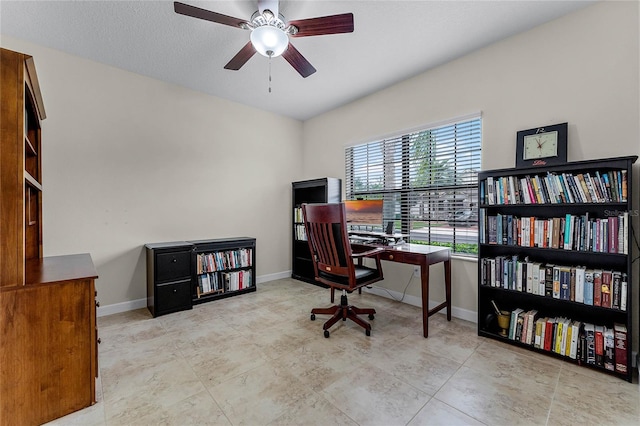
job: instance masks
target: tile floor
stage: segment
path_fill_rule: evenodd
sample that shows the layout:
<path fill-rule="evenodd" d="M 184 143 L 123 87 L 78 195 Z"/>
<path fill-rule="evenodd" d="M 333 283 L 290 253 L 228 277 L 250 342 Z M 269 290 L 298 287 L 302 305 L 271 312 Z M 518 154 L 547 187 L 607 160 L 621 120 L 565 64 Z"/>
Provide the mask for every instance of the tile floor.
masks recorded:
<path fill-rule="evenodd" d="M 257 292 L 195 306 L 193 310 L 152 318 L 146 309 L 99 318 L 100 347 L 99 358 L 98 404 L 52 422 L 59 425 L 305 425 L 516 425 L 640 424 L 640 386 L 598 372 L 477 336 L 475 324 L 455 319 L 448 323 L 443 314 L 430 318 L 430 337 L 422 338 L 420 309 L 371 294 L 349 295 L 351 304 L 378 309 L 370 338 L 351 321 L 337 323 L 331 330 L 331 338 L 325 339 L 322 333 L 323 316 L 313 322 L 308 318 L 311 307 L 329 306 L 329 290 L 288 279 L 259 284 Z"/>

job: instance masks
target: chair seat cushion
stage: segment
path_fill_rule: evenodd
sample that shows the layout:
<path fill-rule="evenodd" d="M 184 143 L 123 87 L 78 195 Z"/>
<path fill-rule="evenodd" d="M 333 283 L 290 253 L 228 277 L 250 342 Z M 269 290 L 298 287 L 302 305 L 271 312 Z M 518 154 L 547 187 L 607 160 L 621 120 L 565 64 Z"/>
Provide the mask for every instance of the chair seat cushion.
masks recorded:
<path fill-rule="evenodd" d="M 379 277 L 379 273 L 377 269 L 363 266 L 357 266 L 356 264 L 355 268 L 356 286 L 375 280 Z M 324 279 L 346 285 L 348 285 L 348 277 L 328 273 L 322 271 L 318 271 L 319 276 Z"/>

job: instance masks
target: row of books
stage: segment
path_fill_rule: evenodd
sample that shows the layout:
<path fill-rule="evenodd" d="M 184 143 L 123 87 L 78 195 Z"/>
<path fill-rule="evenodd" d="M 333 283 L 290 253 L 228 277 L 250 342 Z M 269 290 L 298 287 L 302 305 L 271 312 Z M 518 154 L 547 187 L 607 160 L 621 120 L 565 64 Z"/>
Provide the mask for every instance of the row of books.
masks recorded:
<path fill-rule="evenodd" d="M 295 208 L 294 209 L 294 222 L 298 222 L 300 223 L 304 222 L 303 214 L 302 209 L 301 207 L 297 207 Z"/>
<path fill-rule="evenodd" d="M 252 266 L 252 248 L 240 249 L 208 253 L 198 254 L 196 258 L 197 264 L 197 274 L 200 274 L 244 267 Z"/>
<path fill-rule="evenodd" d="M 236 291 L 251 287 L 253 284 L 251 270 L 240 270 L 242 271 L 205 273 L 197 275 L 197 294 L 198 298 L 206 294 L 221 293 L 232 291 Z"/>
<path fill-rule="evenodd" d="M 197 297 L 199 298 L 203 295 L 220 292 L 224 292 L 224 285 L 221 284 L 221 281 L 218 273 L 204 273 L 197 276 Z"/>
<path fill-rule="evenodd" d="M 527 247 L 535 247 L 609 253 L 628 254 L 628 242 L 629 216 L 628 212 L 611 211 L 609 217 L 601 218 L 590 217 L 588 212 L 583 215 L 577 215 L 567 214 L 563 217 L 544 218 L 530 217 L 519 217 L 512 215 L 487 215 L 485 209 L 479 209 L 479 236 L 481 244 L 492 244 L 513 245 Z"/>
<path fill-rule="evenodd" d="M 295 239 L 298 240 L 303 241 L 307 241 L 307 238 L 305 226 L 301 224 L 297 224 L 296 226 L 295 224 Z"/>
<path fill-rule="evenodd" d="M 527 259 L 519 260 L 517 256 L 499 256 L 495 258 L 481 258 L 481 285 L 495 287 L 580 303 L 593 306 L 599 306 L 623 311 L 627 311 L 628 281 L 626 272 L 587 268 L 580 266 L 547 265 L 537 262 L 532 262 Z"/>
<path fill-rule="evenodd" d="M 628 179 L 626 170 L 573 174 L 569 173 L 553 173 L 549 172 L 545 175 L 492 177 L 480 182 L 481 203 L 490 205 L 515 204 L 536 204 L 549 203 L 553 204 L 568 203 L 592 203 L 627 202 Z"/>
<path fill-rule="evenodd" d="M 611 371 L 627 374 L 627 355 L 628 335 L 626 326 L 622 324 L 614 324 L 613 328 L 573 320 L 563 317 L 540 317 L 536 309 L 527 311 L 519 308 L 511 312 L 508 338 L 534 347 L 541 350 L 553 352 L 590 365 L 599 366 Z"/>

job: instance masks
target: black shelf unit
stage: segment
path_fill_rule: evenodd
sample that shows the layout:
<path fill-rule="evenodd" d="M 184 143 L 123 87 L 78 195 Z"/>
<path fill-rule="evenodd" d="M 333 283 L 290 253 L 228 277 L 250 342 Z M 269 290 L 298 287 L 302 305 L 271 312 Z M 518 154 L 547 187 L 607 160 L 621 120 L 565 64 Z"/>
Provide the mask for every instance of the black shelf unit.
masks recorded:
<path fill-rule="evenodd" d="M 192 297 L 193 304 L 197 304 L 256 291 L 256 270 L 255 266 L 256 246 L 256 239 L 249 237 L 241 237 L 237 238 L 229 238 L 205 240 L 190 241 L 194 246 L 193 254 L 194 258 Z M 198 283 L 197 256 L 203 254 L 222 253 L 236 253 L 244 250 L 248 252 L 247 264 L 241 265 L 239 262 L 236 266 L 228 265 L 212 273 L 219 275 L 220 283 L 224 285 L 224 280 L 221 275 L 228 274 L 233 274 L 246 273 L 250 274 L 250 282 L 248 286 L 244 283 L 244 288 L 238 289 L 232 289 L 226 288 L 222 291 L 198 296 Z"/>
<path fill-rule="evenodd" d="M 629 156 L 596 160 L 571 162 L 561 166 L 504 169 L 483 171 L 478 174 L 481 225 L 479 234 L 478 271 L 478 335 L 498 340 L 601 371 L 632 382 L 632 337 L 633 287 L 637 285 L 637 279 L 632 278 L 633 241 L 632 234 L 633 199 L 635 195 L 632 186 L 632 167 L 638 156 Z M 511 312 L 517 308 L 527 311 L 536 309 L 540 317 L 565 317 L 571 320 L 613 328 L 614 324 L 623 324 L 627 329 L 626 352 L 626 372 L 614 371 L 536 347 L 501 335 L 491 301 L 495 301 L 500 310 Z M 516 256 L 519 261 L 526 260 L 541 264 L 617 271 L 627 274 L 626 310 L 615 309 L 542 295 L 492 285 L 488 282 L 483 283 L 483 259 L 494 259 L 501 256 L 510 257 Z M 622 212 L 628 212 L 628 228 L 623 237 L 627 239 L 628 249 L 626 254 L 575 250 L 545 247 L 531 247 L 514 244 L 489 243 L 487 218 L 491 216 L 534 217 L 540 219 L 563 217 L 567 214 L 578 216 L 588 213 L 589 218 L 607 218 Z M 511 176 L 520 179 L 526 177 L 568 174 L 602 173 L 626 170 L 627 201 L 583 203 L 489 204 L 486 192 L 489 178 L 494 180 Z"/>
<path fill-rule="evenodd" d="M 342 192 L 342 184 L 341 179 L 326 177 L 317 179 L 293 182 L 292 186 L 292 278 L 325 287 L 325 286 L 315 281 L 314 274 L 313 265 L 307 241 L 304 236 L 304 225 L 300 208 L 303 203 L 338 203 L 342 201 L 341 190 Z"/>
<path fill-rule="evenodd" d="M 154 317 L 184 310 L 192 309 L 193 305 L 256 291 L 255 281 L 256 277 L 255 258 L 256 238 L 240 237 L 191 241 L 183 241 L 146 244 L 147 258 L 147 307 Z M 198 255 L 203 254 L 233 252 L 246 249 L 249 254 L 249 259 L 245 265 L 226 266 L 211 273 L 218 275 L 220 282 L 224 283 L 224 274 L 248 273 L 250 277 L 250 286 L 237 290 L 225 288 L 224 290 L 201 295 L 198 290 Z"/>

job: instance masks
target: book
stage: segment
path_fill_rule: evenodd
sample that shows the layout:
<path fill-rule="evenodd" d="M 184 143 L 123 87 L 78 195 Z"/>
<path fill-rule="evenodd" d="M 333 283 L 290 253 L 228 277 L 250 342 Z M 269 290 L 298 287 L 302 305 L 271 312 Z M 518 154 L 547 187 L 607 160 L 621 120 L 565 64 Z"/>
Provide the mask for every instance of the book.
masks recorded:
<path fill-rule="evenodd" d="M 604 366 L 604 327 L 600 325 L 596 325 L 595 328 L 594 338 L 595 354 L 595 364 L 599 366 Z"/>
<path fill-rule="evenodd" d="M 511 312 L 511 315 L 508 338 L 512 340 L 515 340 L 517 322 L 520 314 L 523 310 L 521 308 L 517 308 Z"/>
<path fill-rule="evenodd" d="M 593 271 L 593 306 L 601 306 L 601 302 L 602 280 L 602 271 L 597 269 Z"/>
<path fill-rule="evenodd" d="M 530 311 L 526 311 L 523 315 L 522 326 L 522 330 L 519 338 L 520 342 L 525 343 L 527 342 L 527 336 L 529 327 L 530 317 Z"/>
<path fill-rule="evenodd" d="M 578 359 L 578 346 L 581 326 L 581 322 L 577 321 L 573 321 L 571 324 L 571 341 L 569 353 L 569 357 L 573 359 Z"/>
<path fill-rule="evenodd" d="M 612 305 L 611 300 L 612 271 L 602 271 L 601 278 L 601 307 L 611 308 Z"/>
<path fill-rule="evenodd" d="M 604 368 L 613 372 L 615 368 L 615 352 L 614 331 L 610 328 L 604 327 L 603 337 L 604 343 Z"/>
<path fill-rule="evenodd" d="M 546 323 L 545 327 L 544 338 L 543 343 L 544 341 L 544 345 L 543 349 L 546 351 L 550 351 L 552 350 L 554 335 L 553 330 L 554 332 L 554 325 L 557 319 L 553 319 L 549 318 Z"/>
<path fill-rule="evenodd" d="M 584 287 L 585 273 L 586 269 L 583 267 L 575 267 L 575 302 L 584 303 Z"/>
<path fill-rule="evenodd" d="M 559 298 L 562 300 L 570 300 L 570 268 L 563 266 L 558 268 L 559 272 Z M 554 278 L 554 286 L 555 284 L 555 276 Z"/>
<path fill-rule="evenodd" d="M 533 346 L 536 348 L 541 349 L 543 348 L 544 330 L 546 321 L 546 318 L 538 318 L 535 322 L 535 330 L 533 342 Z"/>
<path fill-rule="evenodd" d="M 627 307 L 627 299 L 628 291 L 627 287 L 628 285 L 627 278 L 627 274 L 622 272 L 621 276 L 620 295 L 620 310 L 625 311 L 626 311 Z"/>
<path fill-rule="evenodd" d="M 594 271 L 591 269 L 587 269 L 585 272 L 584 295 L 584 304 L 593 305 L 594 285 Z"/>
<path fill-rule="evenodd" d="M 557 267 L 553 267 L 553 284 L 552 297 L 556 299 L 560 298 L 560 267 L 555 266 Z"/>
<path fill-rule="evenodd" d="M 533 341 L 535 337 L 535 323 L 537 319 L 538 315 L 538 311 L 534 309 L 529 311 L 527 315 L 528 315 L 527 328 L 525 342 L 523 342 L 531 346 L 534 342 Z"/>
<path fill-rule="evenodd" d="M 586 351 L 585 362 L 588 364 L 595 365 L 596 361 L 595 348 L 595 326 L 587 322 L 584 326 L 584 330 L 586 342 Z"/>
<path fill-rule="evenodd" d="M 612 275 L 611 292 L 611 308 L 616 309 L 620 309 L 620 300 L 621 282 L 621 278 L 622 274 L 618 271 L 613 271 Z"/>
<path fill-rule="evenodd" d="M 563 332 L 565 321 L 563 317 L 556 322 L 553 351 L 558 354 L 562 354 L 563 349 L 562 348 Z"/>
<path fill-rule="evenodd" d="M 554 266 L 552 265 L 546 265 L 544 269 L 545 269 L 545 287 L 544 296 L 548 297 L 552 297 L 553 295 L 553 280 L 554 274 L 553 276 Z"/>
<path fill-rule="evenodd" d="M 526 314 L 525 310 L 519 313 L 516 319 L 516 328 L 515 333 L 514 340 L 519 341 L 521 340 L 521 335 L 522 337 L 524 323 L 526 315 Z M 526 328 L 525 331 L 526 333 Z"/>
<path fill-rule="evenodd" d="M 573 331 L 572 322 L 571 320 L 566 320 L 563 332 L 563 336 L 562 355 L 566 356 L 570 356 L 571 343 Z"/>
<path fill-rule="evenodd" d="M 614 326 L 615 352 L 614 354 L 615 366 L 615 371 L 619 373 L 627 374 L 628 370 L 627 365 L 627 349 L 628 345 L 627 334 L 627 329 L 625 325 L 616 323 Z"/>

